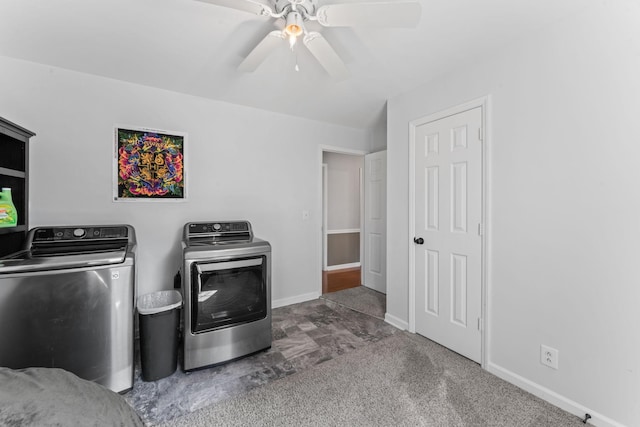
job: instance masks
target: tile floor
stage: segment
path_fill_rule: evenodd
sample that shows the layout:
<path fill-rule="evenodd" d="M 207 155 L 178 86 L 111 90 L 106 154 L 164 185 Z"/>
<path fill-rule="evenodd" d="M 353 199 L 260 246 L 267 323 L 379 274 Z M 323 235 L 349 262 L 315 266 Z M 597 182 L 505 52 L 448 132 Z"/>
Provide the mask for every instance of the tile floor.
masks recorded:
<path fill-rule="evenodd" d="M 124 396 L 148 425 L 155 425 L 242 393 L 264 384 L 306 369 L 392 335 L 398 330 L 379 319 L 349 309 L 330 301 L 320 299 L 279 308 L 272 310 L 273 343 L 271 349 L 236 361 L 210 368 L 186 373 L 179 368 L 172 376 L 153 382 L 141 381 L 139 366 L 136 371 L 133 389 Z"/>

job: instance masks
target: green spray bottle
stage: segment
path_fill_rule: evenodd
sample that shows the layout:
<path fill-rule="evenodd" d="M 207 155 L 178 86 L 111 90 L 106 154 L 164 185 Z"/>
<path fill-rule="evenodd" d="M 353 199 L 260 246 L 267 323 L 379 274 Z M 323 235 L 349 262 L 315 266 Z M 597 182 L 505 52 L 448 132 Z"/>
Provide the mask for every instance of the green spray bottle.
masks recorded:
<path fill-rule="evenodd" d="M 11 188 L 2 188 L 2 191 L 0 193 L 0 228 L 5 227 L 13 227 L 17 225 L 18 215 L 15 206 L 12 201 Z"/>

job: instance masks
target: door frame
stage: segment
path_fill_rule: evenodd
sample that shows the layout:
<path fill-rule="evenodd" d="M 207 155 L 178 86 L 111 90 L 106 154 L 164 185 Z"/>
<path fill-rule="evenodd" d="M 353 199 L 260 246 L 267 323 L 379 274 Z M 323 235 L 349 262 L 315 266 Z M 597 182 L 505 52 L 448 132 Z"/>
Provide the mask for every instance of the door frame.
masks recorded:
<path fill-rule="evenodd" d="M 318 211 L 324 213 L 325 205 L 323 185 L 324 187 L 323 168 L 323 153 L 326 152 L 349 155 L 364 156 L 369 153 L 367 151 L 350 149 L 342 147 L 321 144 L 318 147 L 318 173 L 319 175 L 317 180 L 319 187 L 318 191 L 320 208 Z M 324 255 L 325 225 L 323 219 L 319 228 L 320 256 L 320 274 L 317 275 L 317 289 L 320 291 L 318 295 L 322 295 L 322 274 L 324 270 Z M 360 202 L 361 210 L 360 215 L 361 219 L 360 228 L 360 267 L 362 270 L 363 245 L 363 233 L 364 225 L 362 220 L 363 216 L 363 189 L 361 184 L 360 191 Z M 362 171 L 360 171 L 360 178 L 362 183 Z"/>
<path fill-rule="evenodd" d="M 322 271 L 326 271 L 325 270 L 328 264 L 328 251 L 327 247 L 328 243 L 327 235 L 328 219 L 328 165 L 323 162 L 322 165 Z"/>
<path fill-rule="evenodd" d="M 490 208 L 488 201 L 490 200 L 489 164 L 490 140 L 490 95 L 482 97 L 414 120 L 409 122 L 409 226 L 407 239 L 409 252 L 409 332 L 416 333 L 416 306 L 415 295 L 416 291 L 415 276 L 415 250 L 413 240 L 415 233 L 415 161 L 414 163 L 416 127 L 476 108 L 481 108 L 482 116 L 481 120 L 483 133 L 482 140 L 481 177 L 482 181 L 481 192 L 481 211 L 482 223 L 481 246 L 481 323 L 480 327 L 481 339 L 481 366 L 486 369 L 489 358 L 489 326 L 490 322 L 489 313 L 489 260 L 490 248 L 489 244 Z"/>

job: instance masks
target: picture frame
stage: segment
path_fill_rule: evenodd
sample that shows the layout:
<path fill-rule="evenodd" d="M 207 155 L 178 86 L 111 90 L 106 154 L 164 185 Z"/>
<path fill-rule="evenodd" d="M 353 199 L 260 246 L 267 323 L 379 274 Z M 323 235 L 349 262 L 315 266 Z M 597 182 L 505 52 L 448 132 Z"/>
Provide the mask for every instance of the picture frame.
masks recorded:
<path fill-rule="evenodd" d="M 113 198 L 114 202 L 127 201 L 181 201 L 186 200 L 186 152 L 187 134 L 183 132 L 167 131 L 141 127 L 116 125 L 114 133 L 114 159 Z"/>

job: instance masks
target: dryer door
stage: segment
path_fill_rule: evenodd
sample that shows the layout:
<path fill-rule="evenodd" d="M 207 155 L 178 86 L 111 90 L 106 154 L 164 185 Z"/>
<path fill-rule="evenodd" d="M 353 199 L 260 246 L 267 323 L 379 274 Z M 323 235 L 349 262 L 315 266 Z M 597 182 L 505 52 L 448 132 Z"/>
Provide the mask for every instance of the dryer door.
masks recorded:
<path fill-rule="evenodd" d="M 192 280 L 191 286 L 192 298 L 192 332 L 199 333 L 229 326 L 264 319 L 267 315 L 267 303 L 266 256 L 258 256 L 219 261 L 193 262 L 191 274 Z"/>

